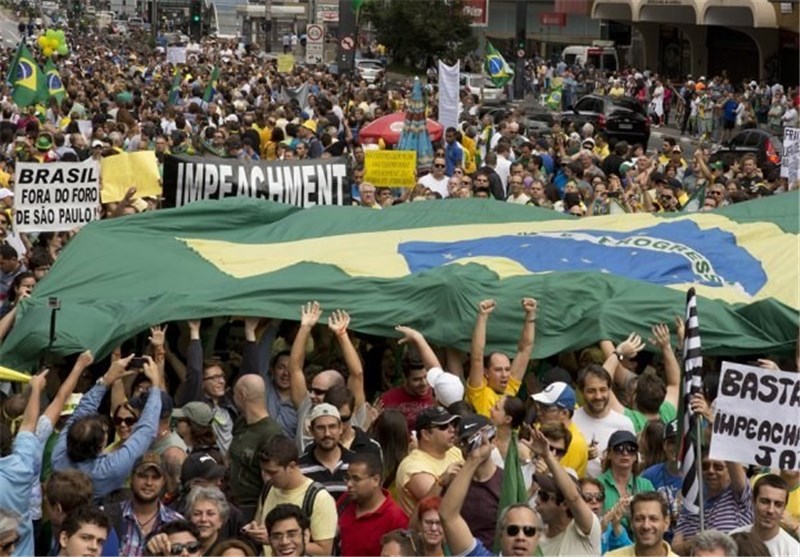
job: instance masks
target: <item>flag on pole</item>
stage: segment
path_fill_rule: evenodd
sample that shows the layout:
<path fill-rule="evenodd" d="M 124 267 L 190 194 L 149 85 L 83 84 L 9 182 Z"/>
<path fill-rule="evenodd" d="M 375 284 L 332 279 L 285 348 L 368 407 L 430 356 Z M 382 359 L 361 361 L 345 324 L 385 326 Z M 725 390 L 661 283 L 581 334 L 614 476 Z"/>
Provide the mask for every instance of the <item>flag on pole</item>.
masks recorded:
<path fill-rule="evenodd" d="M 34 104 L 43 98 L 47 98 L 47 86 L 45 82 L 44 75 L 33 56 L 25 44 L 21 43 L 15 62 L 14 73 L 11 78 L 13 90 L 12 95 L 13 100 L 18 106 L 23 107 Z"/>
<path fill-rule="evenodd" d="M 167 104 L 171 106 L 172 105 L 176 104 L 179 98 L 180 87 L 182 80 L 182 76 L 177 66 L 174 71 L 172 84 L 169 92 Z"/>
<path fill-rule="evenodd" d="M 514 77 L 514 72 L 502 56 L 491 43 L 487 43 L 487 52 L 484 66 L 486 73 L 495 86 L 499 87 L 503 87 Z"/>
<path fill-rule="evenodd" d="M 203 102 L 211 102 L 216 94 L 219 77 L 219 67 L 215 65 L 210 75 L 209 82 L 206 87 L 203 96 Z"/>
<path fill-rule="evenodd" d="M 506 508 L 517 503 L 523 503 L 528 501 L 527 491 L 525 485 L 520 462 L 517 445 L 518 441 L 517 433 L 513 431 L 505 460 L 503 476 L 498 506 L 498 516 Z M 499 552 L 499 536 L 495 540 L 495 550 Z"/>
<path fill-rule="evenodd" d="M 47 100 L 51 97 L 55 97 L 59 104 L 67 96 L 58 70 L 51 58 L 48 58 L 44 68 L 44 72 L 46 77 L 47 89 Z"/>
<path fill-rule="evenodd" d="M 552 110 L 560 110 L 562 102 L 562 87 L 564 87 L 560 84 L 553 87 L 550 93 L 547 98 L 546 102 L 548 107 Z"/>
<path fill-rule="evenodd" d="M 12 87 L 16 73 L 16 68 L 20 55 L 24 41 L 21 40 L 12 62 L 9 66 L 5 80 L 5 83 Z"/>
<path fill-rule="evenodd" d="M 679 460 L 681 464 L 682 482 L 681 490 L 684 508 L 691 513 L 699 514 L 701 493 L 698 472 L 702 456 L 699 452 L 702 439 L 694 439 L 699 417 L 691 409 L 690 402 L 693 395 L 702 392 L 703 379 L 702 370 L 703 363 L 702 358 L 696 293 L 694 288 L 690 288 L 687 294 L 684 347 L 683 351 L 684 373 L 679 421 L 681 442 Z"/>

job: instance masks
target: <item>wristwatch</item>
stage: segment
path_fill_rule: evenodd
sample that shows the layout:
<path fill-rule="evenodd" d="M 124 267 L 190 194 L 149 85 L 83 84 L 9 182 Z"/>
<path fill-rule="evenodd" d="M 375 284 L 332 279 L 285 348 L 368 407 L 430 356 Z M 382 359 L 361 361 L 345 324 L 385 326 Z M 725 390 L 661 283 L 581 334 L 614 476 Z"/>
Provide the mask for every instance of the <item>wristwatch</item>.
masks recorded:
<path fill-rule="evenodd" d="M 621 363 L 624 359 L 624 355 L 621 353 L 617 351 L 615 351 L 614 354 L 618 359 Z"/>
<path fill-rule="evenodd" d="M 95 385 L 98 385 L 107 386 L 104 380 L 104 376 L 100 376 L 96 381 Z"/>

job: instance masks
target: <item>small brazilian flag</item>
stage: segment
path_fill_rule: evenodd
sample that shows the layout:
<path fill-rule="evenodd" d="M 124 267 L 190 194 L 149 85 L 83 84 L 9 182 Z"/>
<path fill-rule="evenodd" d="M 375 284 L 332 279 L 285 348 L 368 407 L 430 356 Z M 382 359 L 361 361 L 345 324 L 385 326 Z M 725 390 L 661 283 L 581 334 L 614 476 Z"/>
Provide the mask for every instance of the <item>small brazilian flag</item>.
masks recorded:
<path fill-rule="evenodd" d="M 174 71 L 172 84 L 168 96 L 168 100 L 167 102 L 168 106 L 175 105 L 178 101 L 180 97 L 180 88 L 182 80 L 182 75 L 177 66 Z"/>
<path fill-rule="evenodd" d="M 484 67 L 489 79 L 498 87 L 503 87 L 514 77 L 514 72 L 502 56 L 491 43 L 487 43 L 487 52 Z"/>
<path fill-rule="evenodd" d="M 553 88 L 547 98 L 546 103 L 548 107 L 552 110 L 560 110 L 562 102 L 562 85 L 558 85 Z"/>
<path fill-rule="evenodd" d="M 212 101 L 217 92 L 217 88 L 219 77 L 219 67 L 215 65 L 211 72 L 209 82 L 206 87 L 204 92 L 203 99 L 204 102 L 208 102 Z"/>
<path fill-rule="evenodd" d="M 34 104 L 40 100 L 47 97 L 47 87 L 44 75 L 33 56 L 23 41 L 15 58 L 15 63 L 11 80 L 11 84 L 13 89 L 12 96 L 14 103 L 21 107 L 28 106 Z"/>
<path fill-rule="evenodd" d="M 44 69 L 47 84 L 48 98 L 55 97 L 59 105 L 66 96 L 66 92 L 58 70 L 50 57 L 46 63 Z"/>

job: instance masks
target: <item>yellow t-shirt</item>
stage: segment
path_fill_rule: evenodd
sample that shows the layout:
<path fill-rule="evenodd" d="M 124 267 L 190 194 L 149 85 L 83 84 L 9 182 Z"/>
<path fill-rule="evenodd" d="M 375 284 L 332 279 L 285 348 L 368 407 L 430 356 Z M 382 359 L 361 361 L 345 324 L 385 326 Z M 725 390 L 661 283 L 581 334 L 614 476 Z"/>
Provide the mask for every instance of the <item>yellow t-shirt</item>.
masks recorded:
<path fill-rule="evenodd" d="M 425 473 L 432 475 L 437 479 L 444 473 L 451 464 L 464 461 L 459 447 L 453 447 L 447 451 L 444 458 L 439 459 L 419 449 L 414 449 L 403 459 L 398 467 L 396 475 L 397 501 L 409 517 L 413 513 L 418 502 L 406 487 L 414 474 Z"/>
<path fill-rule="evenodd" d="M 571 468 L 577 473 L 579 478 L 585 477 L 588 463 L 588 446 L 584 436 L 575 423 L 570 422 L 568 429 L 571 433 L 572 437 L 568 450 L 560 462 L 563 466 Z"/>
<path fill-rule="evenodd" d="M 488 386 L 485 377 L 483 377 L 481 386 L 476 388 L 471 386 L 467 383 L 466 401 L 470 403 L 478 414 L 488 417 L 490 410 L 501 396 Z M 516 396 L 521 385 L 520 381 L 512 377 L 509 380 L 505 392 L 507 396 Z"/>
<path fill-rule="evenodd" d="M 312 541 L 322 541 L 335 539 L 338 523 L 336 504 L 332 496 L 326 490 L 320 490 L 314 500 L 310 528 Z M 267 514 L 278 505 L 285 503 L 292 504 L 302 507 L 303 500 L 308 487 L 313 483 L 311 479 L 307 479 L 300 487 L 289 490 L 283 490 L 273 487 L 269 492 L 265 501 L 260 501 L 255 516 L 259 524 L 263 524 Z M 263 546 L 264 555 L 268 557 L 272 555 L 270 545 Z"/>
<path fill-rule="evenodd" d="M 632 544 L 613 551 L 606 552 L 603 557 L 636 557 L 636 545 Z M 663 545 L 668 557 L 679 557 L 671 548 L 667 542 L 662 540 Z"/>

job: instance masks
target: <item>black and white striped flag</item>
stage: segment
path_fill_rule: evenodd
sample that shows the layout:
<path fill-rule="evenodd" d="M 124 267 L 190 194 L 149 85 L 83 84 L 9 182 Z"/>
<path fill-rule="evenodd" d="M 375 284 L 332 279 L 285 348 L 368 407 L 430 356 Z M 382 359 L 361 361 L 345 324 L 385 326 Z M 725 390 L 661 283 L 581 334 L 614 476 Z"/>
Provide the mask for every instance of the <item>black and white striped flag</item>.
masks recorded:
<path fill-rule="evenodd" d="M 697 416 L 692 412 L 690 402 L 693 394 L 703 392 L 702 359 L 699 323 L 697 311 L 697 300 L 695 289 L 691 287 L 687 294 L 684 347 L 683 351 L 684 375 L 682 386 L 681 415 L 680 419 L 681 433 L 681 448 L 679 456 L 683 480 L 681 492 L 684 506 L 688 511 L 695 514 L 699 513 L 701 492 L 698 476 L 698 468 L 701 464 L 702 454 L 696 454 L 696 447 L 700 447 L 693 442 L 697 429 Z"/>

